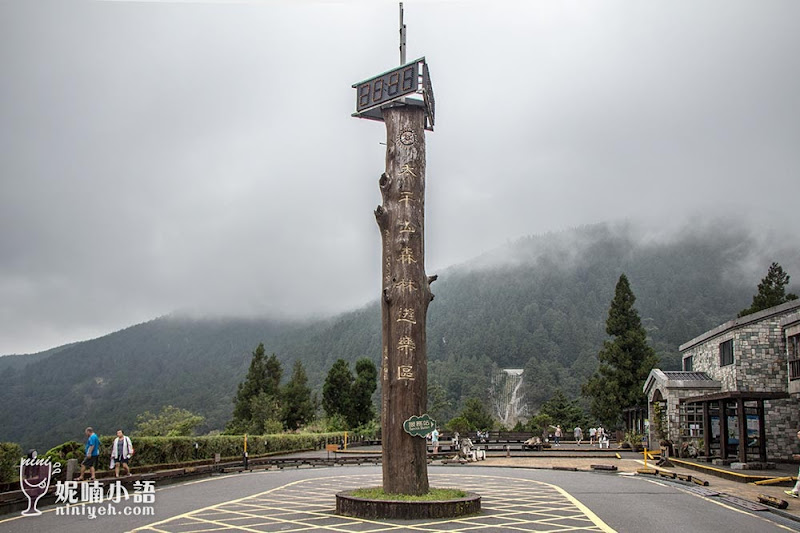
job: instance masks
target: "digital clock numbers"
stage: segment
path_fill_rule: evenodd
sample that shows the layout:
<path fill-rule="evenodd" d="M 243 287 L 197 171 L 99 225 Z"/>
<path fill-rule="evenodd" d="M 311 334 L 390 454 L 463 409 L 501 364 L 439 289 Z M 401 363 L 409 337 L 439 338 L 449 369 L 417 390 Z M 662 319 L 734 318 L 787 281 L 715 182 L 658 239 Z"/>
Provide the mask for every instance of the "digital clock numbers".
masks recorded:
<path fill-rule="evenodd" d="M 419 86 L 418 63 L 403 66 L 356 85 L 357 91 L 357 102 L 356 111 L 361 112 L 372 107 L 378 106 L 400 97 L 417 91 Z"/>
<path fill-rule="evenodd" d="M 424 57 L 353 85 L 356 90 L 356 111 L 352 116 L 383 121 L 381 107 L 407 95 L 415 93 L 422 93 L 423 99 L 408 99 L 402 103 L 426 107 L 426 129 L 432 130 L 434 113 L 434 107 L 433 92 L 427 65 Z"/>

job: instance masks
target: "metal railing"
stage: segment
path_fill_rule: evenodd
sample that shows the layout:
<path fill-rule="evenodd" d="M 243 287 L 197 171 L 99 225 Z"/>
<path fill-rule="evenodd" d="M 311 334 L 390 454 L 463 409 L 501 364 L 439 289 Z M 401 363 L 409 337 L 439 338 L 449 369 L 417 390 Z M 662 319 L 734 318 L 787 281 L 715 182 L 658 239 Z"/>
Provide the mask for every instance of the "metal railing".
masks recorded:
<path fill-rule="evenodd" d="M 795 380 L 800 379 L 800 359 L 789 360 L 789 380 Z"/>

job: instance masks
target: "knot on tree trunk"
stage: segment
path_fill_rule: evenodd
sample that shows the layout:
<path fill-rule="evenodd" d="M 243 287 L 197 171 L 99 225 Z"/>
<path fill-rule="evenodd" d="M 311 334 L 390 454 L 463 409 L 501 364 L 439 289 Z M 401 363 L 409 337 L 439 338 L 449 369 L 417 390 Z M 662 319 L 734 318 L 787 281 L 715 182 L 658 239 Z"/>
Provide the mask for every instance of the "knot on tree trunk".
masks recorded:
<path fill-rule="evenodd" d="M 385 208 L 381 205 L 379 205 L 374 212 L 377 224 L 381 230 L 385 230 L 388 223 L 388 214 Z"/>

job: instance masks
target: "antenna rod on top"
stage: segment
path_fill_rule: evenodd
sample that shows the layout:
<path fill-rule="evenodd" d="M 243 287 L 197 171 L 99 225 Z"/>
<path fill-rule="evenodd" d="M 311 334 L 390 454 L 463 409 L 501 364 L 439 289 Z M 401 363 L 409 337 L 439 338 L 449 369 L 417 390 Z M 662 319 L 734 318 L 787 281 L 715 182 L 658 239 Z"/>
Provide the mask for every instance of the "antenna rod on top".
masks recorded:
<path fill-rule="evenodd" d="M 399 4 L 400 40 L 400 64 L 403 65 L 406 63 L 406 27 L 403 21 L 403 4 L 401 1 Z"/>

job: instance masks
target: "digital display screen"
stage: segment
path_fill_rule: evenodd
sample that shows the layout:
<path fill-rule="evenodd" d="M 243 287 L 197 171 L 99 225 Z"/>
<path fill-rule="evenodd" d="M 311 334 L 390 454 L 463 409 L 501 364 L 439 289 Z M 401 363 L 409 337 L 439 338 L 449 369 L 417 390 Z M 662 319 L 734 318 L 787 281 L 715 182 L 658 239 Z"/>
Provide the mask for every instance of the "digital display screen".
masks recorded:
<path fill-rule="evenodd" d="M 357 92 L 357 98 L 356 113 L 360 112 L 365 110 L 391 101 L 404 95 L 416 92 L 419 86 L 418 61 L 403 66 L 361 83 L 356 86 Z"/>

